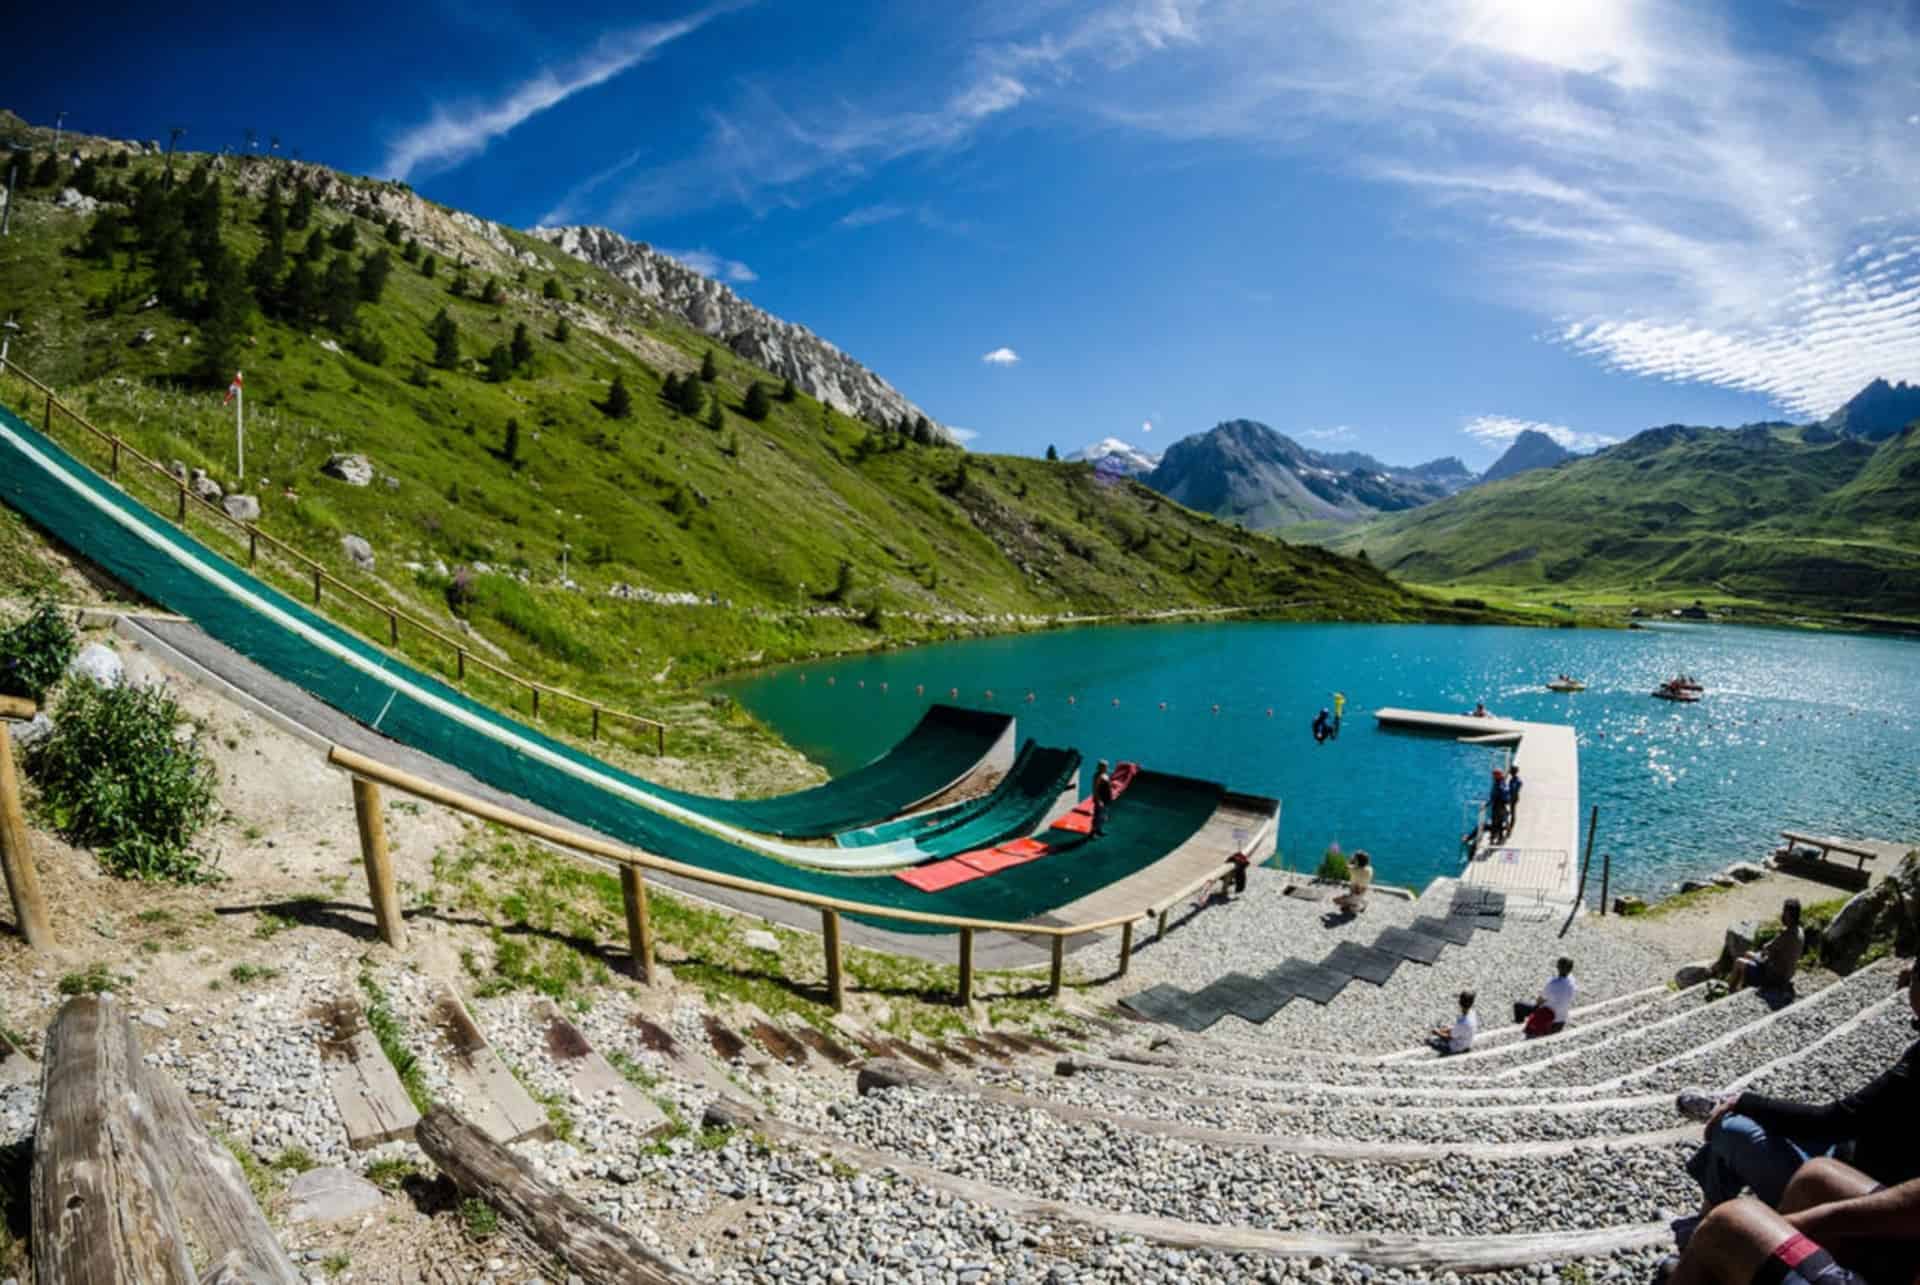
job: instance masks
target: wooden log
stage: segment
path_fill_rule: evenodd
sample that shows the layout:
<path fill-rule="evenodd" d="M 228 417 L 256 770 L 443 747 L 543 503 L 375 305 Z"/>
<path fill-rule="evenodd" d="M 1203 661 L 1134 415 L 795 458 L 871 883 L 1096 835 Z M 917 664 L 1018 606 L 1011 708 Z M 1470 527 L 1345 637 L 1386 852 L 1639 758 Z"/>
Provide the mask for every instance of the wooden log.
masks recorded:
<path fill-rule="evenodd" d="M 624 905 L 632 960 L 636 978 L 651 983 L 657 980 L 654 959 L 654 947 L 646 889 L 640 868 L 631 864 L 622 864 L 620 871 Z"/>
<path fill-rule="evenodd" d="M 844 990 L 843 963 L 840 936 L 840 917 L 837 909 L 828 908 L 822 910 L 823 945 L 825 950 L 829 1003 L 835 1012 L 844 1011 Z"/>
<path fill-rule="evenodd" d="M 395 888 L 393 869 L 385 833 L 378 786 L 361 778 L 353 777 L 352 788 L 363 861 L 380 936 L 386 944 L 397 949 L 405 947 L 405 931 Z"/>
<path fill-rule="evenodd" d="M 416 1132 L 416 1142 L 459 1189 L 488 1203 L 591 1285 L 660 1285 L 692 1279 L 631 1236 L 590 1212 L 585 1206 L 534 1175 L 530 1167 L 451 1110 L 437 1105 L 423 1118 Z"/>
<path fill-rule="evenodd" d="M 5 723 L 0 721 L 0 869 L 4 874 L 18 930 L 34 950 L 53 949 L 54 940 L 33 860 L 31 843 L 21 806 L 10 734 Z"/>
<path fill-rule="evenodd" d="M 244 1172 L 233 1153 L 210 1137 L 185 1092 L 167 1076 L 153 1067 L 143 1067 L 141 1079 L 150 1110 L 144 1121 L 148 1128 L 148 1145 L 159 1171 L 170 1175 L 177 1212 L 195 1260 L 212 1264 L 215 1277 L 225 1271 L 230 1279 L 254 1285 L 303 1285 L 304 1278 L 296 1269 L 254 1199 Z"/>
<path fill-rule="evenodd" d="M 172 1195 L 174 1175 L 157 1172 L 143 1140 L 140 1048 L 130 1023 L 114 1002 L 89 995 L 68 1001 L 48 1030 L 31 1183 L 31 1229 L 35 1280 L 63 1285 L 194 1285 L 196 1277 Z"/>
<path fill-rule="evenodd" d="M 0 695 L 0 719 L 30 720 L 36 713 L 39 708 L 34 701 L 14 696 Z"/>

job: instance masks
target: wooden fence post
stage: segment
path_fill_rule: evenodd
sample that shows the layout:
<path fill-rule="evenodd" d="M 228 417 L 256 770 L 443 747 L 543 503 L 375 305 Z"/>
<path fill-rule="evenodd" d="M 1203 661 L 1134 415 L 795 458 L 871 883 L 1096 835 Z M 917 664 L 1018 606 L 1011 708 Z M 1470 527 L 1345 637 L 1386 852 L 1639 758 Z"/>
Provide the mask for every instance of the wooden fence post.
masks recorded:
<path fill-rule="evenodd" d="M 381 938 L 387 944 L 397 949 L 405 946 L 405 934 L 394 885 L 393 872 L 380 804 L 379 789 L 374 783 L 355 776 L 352 781 L 357 823 L 372 902 Z"/>
<path fill-rule="evenodd" d="M 466 664 L 467 654 L 465 648 L 456 648 L 456 659 L 457 679 L 463 682 L 466 678 Z"/>
<path fill-rule="evenodd" d="M 388 610 L 390 646 L 398 647 L 399 642 L 399 618 L 396 611 Z"/>
<path fill-rule="evenodd" d="M 665 750 L 665 734 L 666 728 L 664 723 L 656 723 L 656 732 L 657 754 L 664 756 Z"/>
<path fill-rule="evenodd" d="M 117 437 L 111 440 L 110 475 L 117 479 L 119 474 L 120 464 L 120 456 L 121 442 Z"/>
<path fill-rule="evenodd" d="M 1158 913 L 1156 932 L 1156 940 L 1163 939 L 1166 931 L 1168 911 L 1164 909 Z"/>
<path fill-rule="evenodd" d="M 248 529 L 248 542 L 249 548 L 248 555 L 250 567 L 257 565 L 258 555 L 258 532 L 250 525 Z"/>
<path fill-rule="evenodd" d="M 840 917 L 837 909 L 825 908 L 822 912 L 822 928 L 830 1006 L 837 1012 L 844 1010 L 844 991 L 843 966 L 840 935 Z"/>
<path fill-rule="evenodd" d="M 974 957 L 975 931 L 972 927 L 962 926 L 959 931 L 959 1002 L 963 1008 L 969 1006 L 973 995 L 975 970 Z"/>
<path fill-rule="evenodd" d="M 600 723 L 601 707 L 596 704 L 591 711 L 591 719 L 590 740 L 597 740 L 600 732 Z"/>
<path fill-rule="evenodd" d="M 1133 948 L 1134 922 L 1130 920 L 1123 925 L 1118 968 L 1117 975 L 1124 976 L 1128 973 L 1130 965 L 1130 959 Z"/>
<path fill-rule="evenodd" d="M 640 868 L 631 864 L 623 864 L 620 869 L 621 882 L 630 947 L 636 978 L 651 983 L 655 981 L 654 947 L 647 895 Z"/>
<path fill-rule="evenodd" d="M 1056 934 L 1052 937 L 1050 974 L 1047 994 L 1051 997 L 1058 997 L 1062 991 L 1064 968 L 1065 936 Z"/>
<path fill-rule="evenodd" d="M 531 701 L 532 717 L 538 720 L 540 708 L 540 688 L 529 682 L 529 688 L 531 695 Z"/>
<path fill-rule="evenodd" d="M 178 483 L 178 497 L 177 520 L 178 524 L 185 528 L 188 518 L 188 489 L 186 483 Z"/>
<path fill-rule="evenodd" d="M 52 392 L 50 390 L 46 396 L 45 423 L 45 430 L 50 436 L 51 430 L 54 401 Z"/>
<path fill-rule="evenodd" d="M 312 573 L 313 593 L 315 605 L 321 603 L 323 572 L 319 567 L 315 567 Z"/>
<path fill-rule="evenodd" d="M 18 929 L 31 948 L 38 950 L 52 949 L 54 943 L 32 857 L 29 837 L 21 807 L 10 736 L 6 723 L 0 720 L 0 858 Z"/>

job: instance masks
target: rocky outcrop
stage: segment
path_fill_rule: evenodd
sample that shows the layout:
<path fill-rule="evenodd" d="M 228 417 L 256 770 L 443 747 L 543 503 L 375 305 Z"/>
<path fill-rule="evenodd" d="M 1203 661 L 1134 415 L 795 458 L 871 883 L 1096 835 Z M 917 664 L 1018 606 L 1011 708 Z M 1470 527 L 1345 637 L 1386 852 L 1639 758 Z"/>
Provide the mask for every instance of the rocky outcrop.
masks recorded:
<path fill-rule="evenodd" d="M 792 382 L 801 390 L 843 414 L 890 425 L 904 418 L 911 421 L 925 413 L 879 376 L 804 327 L 773 316 L 736 295 L 732 290 L 643 243 L 633 242 L 603 227 L 534 228 L 531 234 L 626 281 L 643 296 L 702 333 L 712 336 L 745 360 Z M 935 429 L 952 442 L 952 436 L 936 423 Z"/>
<path fill-rule="evenodd" d="M 246 495 L 237 494 L 226 496 L 221 505 L 229 516 L 241 522 L 257 522 L 261 514 L 261 508 L 257 497 Z"/>
<path fill-rule="evenodd" d="M 375 555 L 369 541 L 357 535 L 349 534 L 342 537 L 340 542 L 342 553 L 354 566 L 363 571 L 371 571 L 375 569 L 376 563 Z"/>
<path fill-rule="evenodd" d="M 328 459 L 321 469 L 322 474 L 357 487 L 365 487 L 372 483 L 374 472 L 369 459 L 364 454 L 335 454 Z"/>

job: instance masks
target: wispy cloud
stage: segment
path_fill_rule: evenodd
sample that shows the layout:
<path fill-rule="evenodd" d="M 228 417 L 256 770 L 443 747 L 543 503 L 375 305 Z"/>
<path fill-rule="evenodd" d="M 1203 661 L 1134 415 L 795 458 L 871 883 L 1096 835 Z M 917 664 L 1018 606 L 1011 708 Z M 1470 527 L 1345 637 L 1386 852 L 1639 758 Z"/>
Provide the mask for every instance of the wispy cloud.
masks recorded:
<path fill-rule="evenodd" d="M 1154 423 L 1150 418 L 1142 422 L 1140 431 L 1144 434 L 1150 434 L 1154 429 Z"/>
<path fill-rule="evenodd" d="M 839 226 L 847 228 L 862 228 L 895 220 L 907 214 L 909 210 L 899 205 L 883 203 L 859 207 L 842 216 L 837 222 Z"/>
<path fill-rule="evenodd" d="M 1613 444 L 1619 440 L 1615 437 L 1573 429 L 1566 426 L 1499 415 L 1480 415 L 1467 420 L 1461 431 L 1488 447 L 1497 449 L 1508 445 L 1523 432 L 1532 431 L 1544 434 L 1568 450 L 1585 451 Z"/>
<path fill-rule="evenodd" d="M 1003 346 L 988 352 L 981 357 L 982 362 L 990 365 L 1003 366 L 1011 366 L 1019 363 L 1021 359 L 1018 353 L 1009 347 Z"/>
<path fill-rule="evenodd" d="M 1311 439 L 1322 441 L 1338 441 L 1350 439 L 1354 434 L 1355 430 L 1345 424 L 1328 428 L 1306 430 L 1303 435 Z"/>
<path fill-rule="evenodd" d="M 544 68 L 492 99 L 436 105 L 429 119 L 404 131 L 391 141 L 380 173 L 402 180 L 451 168 L 482 152 L 492 140 L 506 133 L 533 116 L 553 108 L 578 93 L 603 84 L 650 57 L 657 49 L 696 30 L 724 11 L 739 7 L 738 3 L 710 7 L 678 20 L 646 25 L 604 37 L 592 51 L 562 66 Z"/>
<path fill-rule="evenodd" d="M 946 431 L 948 435 L 961 444 L 966 444 L 976 439 L 979 435 L 977 430 L 951 426 L 947 426 Z"/>
<path fill-rule="evenodd" d="M 659 247 L 659 252 L 678 261 L 699 274 L 718 280 L 739 284 L 747 284 L 758 280 L 757 274 L 745 263 L 723 257 L 707 249 L 678 250 Z"/>

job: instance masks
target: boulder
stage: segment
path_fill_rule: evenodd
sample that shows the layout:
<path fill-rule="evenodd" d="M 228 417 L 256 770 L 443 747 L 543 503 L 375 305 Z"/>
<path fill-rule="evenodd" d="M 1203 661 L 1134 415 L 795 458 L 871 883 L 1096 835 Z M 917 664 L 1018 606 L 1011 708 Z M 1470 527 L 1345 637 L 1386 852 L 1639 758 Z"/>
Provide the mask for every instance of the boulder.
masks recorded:
<path fill-rule="evenodd" d="M 1613 899 L 1612 912 L 1617 915 L 1630 915 L 1642 913 L 1646 908 L 1646 904 L 1643 898 L 1635 895 L 1624 895 Z"/>
<path fill-rule="evenodd" d="M 360 536 L 348 534 L 342 537 L 340 542 L 343 555 L 360 570 L 369 571 L 374 570 L 376 563 L 374 552 L 370 543 Z"/>
<path fill-rule="evenodd" d="M 125 680 L 124 668 L 118 654 L 110 648 L 100 643 L 89 643 L 80 649 L 68 666 L 69 675 L 86 678 L 104 687 L 117 687 Z"/>
<path fill-rule="evenodd" d="M 1725 932 L 1722 952 L 1712 971 L 1718 974 L 1726 972 L 1736 959 L 1753 951 L 1758 926 L 1751 921 L 1729 926 Z"/>
<path fill-rule="evenodd" d="M 45 711 L 39 711 L 32 719 L 11 728 L 11 738 L 16 748 L 23 749 L 41 741 L 52 735 L 55 724 Z"/>
<path fill-rule="evenodd" d="M 1766 870 L 1752 862 L 1737 862 L 1727 867 L 1722 874 L 1743 883 L 1749 883 L 1765 878 L 1767 874 Z"/>
<path fill-rule="evenodd" d="M 742 939 L 745 945 L 753 949 L 772 951 L 777 952 L 780 944 L 776 936 L 768 930 L 762 929 L 753 929 L 744 933 Z"/>
<path fill-rule="evenodd" d="M 287 1217 L 289 1222 L 331 1222 L 360 1217 L 381 1207 L 385 1198 L 379 1188 L 346 1168 L 314 1168 L 294 1178 L 288 1189 L 289 1202 Z"/>
<path fill-rule="evenodd" d="M 364 454 L 333 454 L 321 468 L 323 474 L 357 487 L 369 486 L 375 474 L 370 461 Z"/>
<path fill-rule="evenodd" d="M 224 489 L 203 470 L 193 469 L 190 477 L 189 486 L 194 495 L 209 503 L 219 503 L 224 497 Z"/>
<path fill-rule="evenodd" d="M 190 479 L 190 473 L 185 463 L 177 459 L 172 459 L 167 465 L 167 472 L 178 481 L 187 483 Z"/>
<path fill-rule="evenodd" d="M 1698 892 L 1716 886 L 1711 880 L 1687 879 L 1682 881 L 1679 886 L 1679 892 L 1683 894 Z"/>
<path fill-rule="evenodd" d="M 73 187 L 64 187 L 55 202 L 56 207 L 61 209 L 89 215 L 98 212 L 101 203 L 94 198 L 83 194 Z"/>
<path fill-rule="evenodd" d="M 1698 964 L 1690 964 L 1681 967 L 1676 973 L 1673 980 L 1675 986 L 1680 989 L 1686 989 L 1709 979 L 1712 974 L 1708 967 Z"/>
<path fill-rule="evenodd" d="M 220 503 L 229 516 L 239 521 L 251 523 L 258 521 L 261 515 L 261 507 L 257 497 L 245 495 L 236 494 L 226 496 Z"/>
<path fill-rule="evenodd" d="M 1853 971 L 1871 943 L 1882 918 L 1896 903 L 1892 884 L 1884 881 L 1853 896 L 1827 926 L 1822 940 L 1821 959 L 1833 971 L 1844 974 Z"/>

